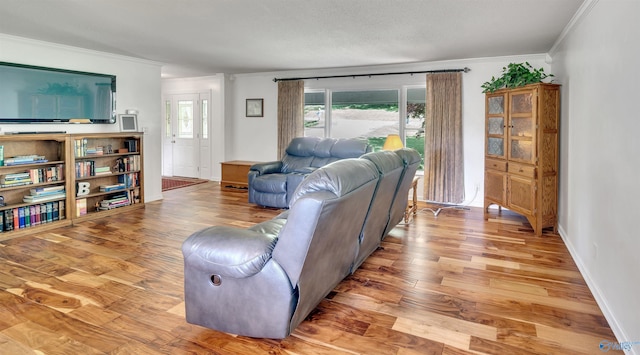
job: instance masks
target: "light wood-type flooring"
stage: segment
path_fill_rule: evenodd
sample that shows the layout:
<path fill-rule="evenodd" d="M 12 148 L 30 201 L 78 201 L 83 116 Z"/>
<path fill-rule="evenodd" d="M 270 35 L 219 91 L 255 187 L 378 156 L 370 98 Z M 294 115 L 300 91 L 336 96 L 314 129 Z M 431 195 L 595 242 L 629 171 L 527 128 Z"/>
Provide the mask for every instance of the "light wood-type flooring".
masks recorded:
<path fill-rule="evenodd" d="M 182 242 L 194 231 L 210 225 L 229 225 L 243 227 L 271 218 L 281 211 L 248 205 L 246 192 L 220 190 L 218 183 L 210 183 L 164 192 L 164 200 L 151 202 L 143 209 L 31 235 L 2 240 L 0 234 L 0 354 L 401 354 L 598 354 L 600 341 L 616 341 L 603 315 L 559 236 L 547 233 L 536 238 L 524 219 L 508 211 L 496 212 L 488 222 L 484 220 L 481 208 L 445 210 L 436 217 L 430 212 L 421 211 L 410 225 L 397 227 L 355 273 L 341 282 L 288 338 L 281 340 L 254 339 L 227 334 L 188 324 L 184 319 Z"/>

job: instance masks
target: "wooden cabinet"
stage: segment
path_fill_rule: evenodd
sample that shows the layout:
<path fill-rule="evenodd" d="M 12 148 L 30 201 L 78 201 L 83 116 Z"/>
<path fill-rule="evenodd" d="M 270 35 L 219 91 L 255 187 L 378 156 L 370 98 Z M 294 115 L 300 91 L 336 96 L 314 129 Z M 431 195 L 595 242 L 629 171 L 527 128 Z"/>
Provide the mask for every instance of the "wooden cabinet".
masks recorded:
<path fill-rule="evenodd" d="M 70 224 L 68 202 L 68 193 L 70 186 L 68 159 L 69 145 L 68 137 L 64 135 L 51 134 L 33 135 L 8 135 L 0 136 L 1 155 L 0 178 L 0 194 L 2 202 L 0 208 L 0 240 L 7 239 L 26 234 Z"/>
<path fill-rule="evenodd" d="M 226 188 L 230 187 L 234 188 L 247 189 L 248 187 L 248 173 L 251 166 L 257 163 L 253 161 L 244 161 L 237 160 L 233 161 L 221 162 L 222 177 L 221 180 L 221 187 Z"/>
<path fill-rule="evenodd" d="M 486 119 L 485 154 L 485 187 L 484 206 L 486 219 L 489 206 L 495 204 L 522 214 L 527 218 L 537 235 L 542 234 L 542 229 L 552 227 L 556 232 L 557 226 L 558 145 L 560 103 L 559 98 L 559 85 L 540 83 L 513 89 L 504 89 L 486 95 L 485 115 Z"/>
<path fill-rule="evenodd" d="M 75 182 L 72 186 L 73 195 L 72 214 L 73 218 L 77 220 L 88 219 L 114 213 L 119 213 L 128 209 L 142 207 L 144 202 L 143 179 L 143 135 L 138 133 L 113 133 L 109 134 L 75 134 L 71 136 L 72 156 L 72 171 Z"/>

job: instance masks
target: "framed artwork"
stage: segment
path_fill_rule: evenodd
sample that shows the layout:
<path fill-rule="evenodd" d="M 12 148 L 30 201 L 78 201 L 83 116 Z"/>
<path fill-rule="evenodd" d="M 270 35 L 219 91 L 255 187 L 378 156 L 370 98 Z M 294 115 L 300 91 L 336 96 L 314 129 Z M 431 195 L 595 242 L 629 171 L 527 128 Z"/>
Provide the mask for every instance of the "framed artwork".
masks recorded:
<path fill-rule="evenodd" d="M 263 99 L 246 99 L 246 117 L 263 117 Z"/>
<path fill-rule="evenodd" d="M 120 131 L 123 132 L 137 132 L 138 129 L 137 124 L 137 115 L 133 114 L 120 114 L 118 116 L 120 124 Z"/>

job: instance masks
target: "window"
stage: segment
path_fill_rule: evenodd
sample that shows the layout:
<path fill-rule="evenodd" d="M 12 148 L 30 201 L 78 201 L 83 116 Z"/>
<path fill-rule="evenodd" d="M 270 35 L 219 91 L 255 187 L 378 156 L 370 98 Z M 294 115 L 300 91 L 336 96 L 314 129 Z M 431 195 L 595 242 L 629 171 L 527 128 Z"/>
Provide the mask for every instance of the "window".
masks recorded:
<path fill-rule="evenodd" d="M 423 159 L 419 168 L 422 171 L 424 163 L 424 156 L 425 136 L 424 132 L 425 124 L 426 87 L 421 87 L 419 88 L 406 88 L 406 114 L 404 134 L 405 140 L 405 146 L 411 148 L 416 149 L 420 154 Z"/>
<path fill-rule="evenodd" d="M 190 100 L 179 100 L 177 104 L 178 108 L 178 113 L 177 134 L 178 138 L 193 138 L 193 124 L 194 102 Z"/>
<path fill-rule="evenodd" d="M 305 92 L 305 113 L 304 118 L 305 136 L 344 138 L 366 138 L 376 151 L 381 149 L 388 134 L 399 134 L 403 140 L 406 147 L 415 148 L 423 157 L 424 153 L 424 129 L 426 90 L 424 86 L 416 86 L 397 89 L 344 90 L 339 91 L 325 90 L 310 90 Z M 326 107 L 332 108 L 327 112 Z"/>
<path fill-rule="evenodd" d="M 304 117 L 304 131 L 305 136 L 318 137 L 325 137 L 325 130 L 326 126 L 325 122 L 325 91 L 312 91 L 310 92 L 305 92 Z"/>
<path fill-rule="evenodd" d="M 366 91 L 337 91 L 332 93 L 330 136 L 336 138 L 350 138 L 355 137 L 366 138 L 376 151 L 381 149 L 388 134 L 399 134 L 399 126 L 398 90 L 370 90 Z"/>

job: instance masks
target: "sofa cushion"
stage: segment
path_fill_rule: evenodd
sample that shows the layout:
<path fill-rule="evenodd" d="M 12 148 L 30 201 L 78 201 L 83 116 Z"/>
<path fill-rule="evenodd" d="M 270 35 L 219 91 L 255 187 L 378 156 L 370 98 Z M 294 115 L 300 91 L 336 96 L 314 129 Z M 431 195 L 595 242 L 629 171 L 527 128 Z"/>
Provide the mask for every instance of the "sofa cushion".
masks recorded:
<path fill-rule="evenodd" d="M 334 144 L 331 149 L 331 156 L 337 158 L 341 159 L 348 158 L 356 158 L 365 153 L 362 152 L 369 152 L 371 148 L 366 140 L 348 139 L 339 139 Z"/>
<path fill-rule="evenodd" d="M 282 159 L 282 166 L 281 173 L 289 173 L 296 172 L 297 170 L 305 168 L 311 166 L 311 163 L 315 157 L 311 156 L 298 156 L 286 154 Z"/>
<path fill-rule="evenodd" d="M 297 137 L 292 139 L 290 143 L 286 149 L 286 154 L 301 157 L 313 156 L 317 145 L 321 138 L 315 137 Z"/>
<path fill-rule="evenodd" d="M 335 143 L 336 143 L 337 139 L 331 138 L 326 138 L 321 140 L 320 140 L 317 144 L 314 151 L 314 156 L 320 158 L 327 158 L 331 157 L 331 150 Z"/>
<path fill-rule="evenodd" d="M 252 185 L 255 190 L 260 192 L 279 193 L 285 193 L 287 190 L 286 186 L 287 178 L 287 174 L 269 174 L 261 176 L 259 179 L 254 179 Z"/>

